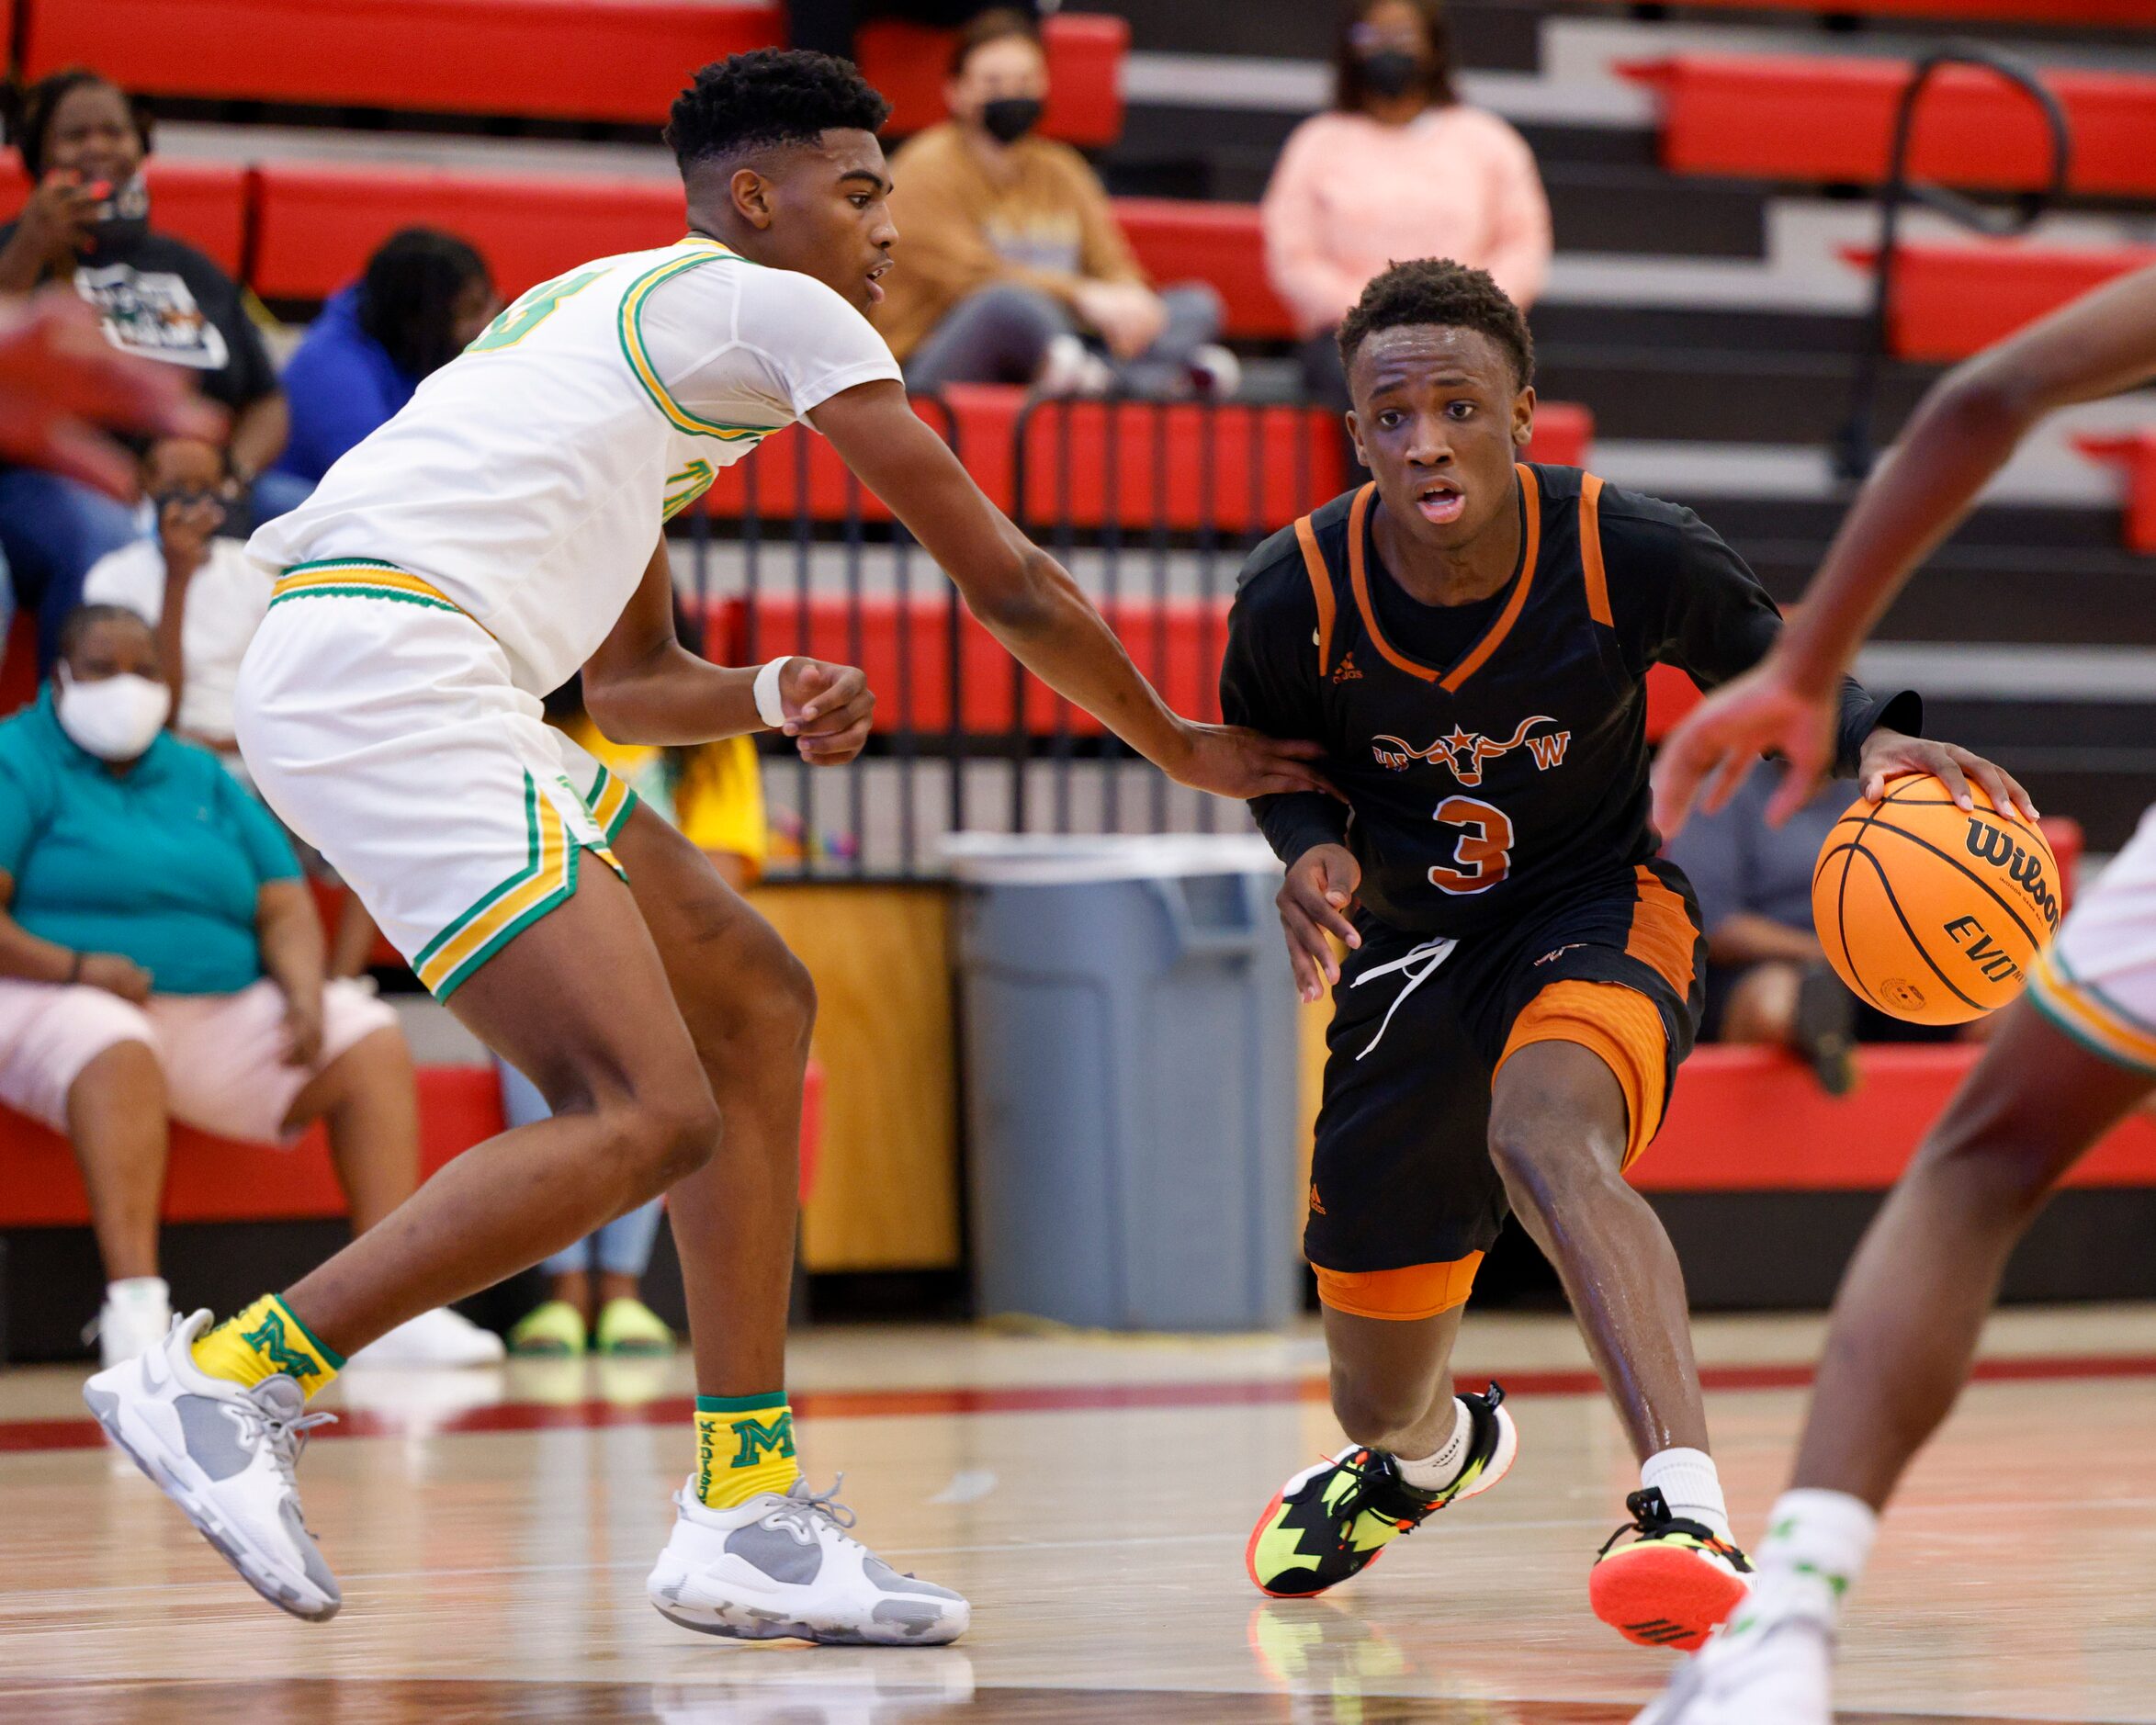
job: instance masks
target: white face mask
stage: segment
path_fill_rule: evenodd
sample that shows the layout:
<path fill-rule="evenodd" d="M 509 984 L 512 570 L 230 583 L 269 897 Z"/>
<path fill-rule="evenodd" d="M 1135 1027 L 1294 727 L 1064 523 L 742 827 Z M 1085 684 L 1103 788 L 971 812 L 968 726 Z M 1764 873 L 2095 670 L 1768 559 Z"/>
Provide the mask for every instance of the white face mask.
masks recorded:
<path fill-rule="evenodd" d="M 132 673 L 85 682 L 74 681 L 62 667 L 58 672 L 54 707 L 63 732 L 84 750 L 109 762 L 130 762 L 143 754 L 158 736 L 170 713 L 171 696 L 167 684 Z"/>

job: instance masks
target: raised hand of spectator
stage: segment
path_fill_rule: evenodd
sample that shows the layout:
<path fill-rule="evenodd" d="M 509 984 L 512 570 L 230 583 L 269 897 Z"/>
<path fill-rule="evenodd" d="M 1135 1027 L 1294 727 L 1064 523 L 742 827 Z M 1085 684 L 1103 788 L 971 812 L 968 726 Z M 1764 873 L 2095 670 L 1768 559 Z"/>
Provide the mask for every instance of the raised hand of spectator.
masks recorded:
<path fill-rule="evenodd" d="M 137 1005 L 146 1002 L 152 991 L 152 975 L 148 970 L 125 956 L 110 953 L 85 953 L 75 978 L 80 984 L 99 988 Z"/>
<path fill-rule="evenodd" d="M 282 1064 L 297 1067 L 310 1067 L 321 1058 L 324 1033 L 322 992 L 318 988 L 310 992 L 303 989 L 288 994 L 283 1024 L 287 1043 Z"/>
<path fill-rule="evenodd" d="M 108 186 L 85 183 L 79 173 L 61 168 L 47 175 L 28 198 L 18 220 L 25 244 L 39 256 L 64 263 L 88 245 L 99 206 L 112 194 Z"/>
<path fill-rule="evenodd" d="M 1080 316 L 1099 333 L 1117 359 L 1128 362 L 1147 351 L 1167 329 L 1168 310 L 1160 298 L 1141 283 L 1087 280 L 1074 292 L 1073 302 Z"/>
<path fill-rule="evenodd" d="M 184 368 L 125 355 L 108 344 L 90 310 L 68 288 L 54 287 L 27 300 L 0 301 L 0 457 L 60 472 L 118 496 L 132 496 L 138 467 L 127 451 L 97 428 L 221 439 L 222 412 L 194 394 Z"/>
<path fill-rule="evenodd" d="M 218 498 L 195 494 L 168 496 L 160 505 L 158 519 L 159 536 L 169 575 L 181 580 L 192 575 L 206 558 L 212 536 L 225 519 L 225 506 Z"/>

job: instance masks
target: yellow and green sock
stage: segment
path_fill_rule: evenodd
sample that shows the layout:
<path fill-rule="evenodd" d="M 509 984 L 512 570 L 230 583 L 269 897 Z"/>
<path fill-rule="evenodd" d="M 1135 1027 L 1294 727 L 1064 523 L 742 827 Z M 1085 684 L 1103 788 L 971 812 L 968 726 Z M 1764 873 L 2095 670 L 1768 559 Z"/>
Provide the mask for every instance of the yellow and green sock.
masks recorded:
<path fill-rule="evenodd" d="M 695 1411 L 699 1456 L 694 1486 L 699 1502 L 709 1509 L 733 1509 L 760 1494 L 785 1494 L 799 1477 L 792 1413 L 784 1391 L 738 1397 L 697 1396 Z"/>
<path fill-rule="evenodd" d="M 196 1341 L 192 1351 L 196 1367 L 208 1374 L 251 1387 L 280 1372 L 293 1377 L 310 1397 L 331 1381 L 346 1362 L 315 1337 L 278 1295 L 264 1296 Z"/>

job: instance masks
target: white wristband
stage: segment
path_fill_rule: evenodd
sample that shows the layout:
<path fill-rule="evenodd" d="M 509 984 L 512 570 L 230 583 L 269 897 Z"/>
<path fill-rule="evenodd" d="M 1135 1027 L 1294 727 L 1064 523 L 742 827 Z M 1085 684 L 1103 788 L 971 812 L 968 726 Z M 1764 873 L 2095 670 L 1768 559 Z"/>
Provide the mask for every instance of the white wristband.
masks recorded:
<path fill-rule="evenodd" d="M 753 683 L 753 695 L 758 715 L 765 726 L 773 729 L 783 728 L 786 718 L 780 691 L 780 682 L 783 672 L 794 656 L 783 656 L 769 661 L 759 670 Z"/>

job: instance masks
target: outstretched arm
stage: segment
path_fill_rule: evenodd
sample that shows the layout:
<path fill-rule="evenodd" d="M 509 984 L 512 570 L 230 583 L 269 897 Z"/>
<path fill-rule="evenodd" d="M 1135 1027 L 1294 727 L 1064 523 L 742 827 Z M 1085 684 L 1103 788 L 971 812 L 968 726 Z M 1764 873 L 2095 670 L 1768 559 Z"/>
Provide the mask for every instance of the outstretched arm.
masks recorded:
<path fill-rule="evenodd" d="M 975 615 L 1012 654 L 1058 693 L 1096 716 L 1121 738 L 1180 782 L 1233 798 L 1326 787 L 1308 762 L 1323 752 L 1314 742 L 1277 741 L 1245 729 L 1195 724 L 1176 715 L 1138 671 L 1106 623 L 1058 562 L 1028 540 L 982 492 L 942 439 L 914 413 L 899 383 L 880 379 L 840 391 L 813 410 L 809 419 L 864 484 L 888 505 L 954 581 Z"/>
<path fill-rule="evenodd" d="M 2057 408 L 2108 395 L 2156 376 L 2156 267 L 2101 288 L 1960 366 L 1926 394 L 1899 444 L 1864 487 L 1804 597 L 1800 612 L 1766 661 L 1707 700 L 1669 736 L 1656 767 L 1656 823 L 1666 836 L 1679 829 L 1704 784 L 1709 808 L 1721 806 L 1757 755 L 1778 750 L 1789 766 L 1768 815 L 1782 819 L 1803 797 L 1829 756 L 1835 681 L 1910 575 L 1954 526 L 2033 424 Z"/>
<path fill-rule="evenodd" d="M 766 728 L 753 699 L 757 670 L 716 666 L 683 647 L 675 631 L 671 561 L 662 535 L 631 603 L 583 670 L 585 708 L 604 734 L 618 742 L 667 746 L 704 742 Z M 875 700 L 860 670 L 795 656 L 780 676 L 780 693 L 786 718 L 784 728 L 811 764 L 840 764 L 860 753 L 870 729 Z"/>

